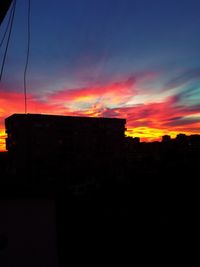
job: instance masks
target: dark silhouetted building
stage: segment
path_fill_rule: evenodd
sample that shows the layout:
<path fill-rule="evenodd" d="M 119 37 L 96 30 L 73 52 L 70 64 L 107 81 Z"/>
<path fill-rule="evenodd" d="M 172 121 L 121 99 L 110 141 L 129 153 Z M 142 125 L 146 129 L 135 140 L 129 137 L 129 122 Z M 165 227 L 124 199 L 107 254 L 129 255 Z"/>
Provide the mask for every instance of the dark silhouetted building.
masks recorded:
<path fill-rule="evenodd" d="M 140 138 L 138 137 L 134 137 L 133 140 L 134 145 L 135 144 L 139 144 L 140 142 Z"/>
<path fill-rule="evenodd" d="M 188 140 L 188 136 L 185 134 L 180 133 L 180 135 L 179 133 L 176 137 L 176 140 L 179 142 L 187 142 Z"/>
<path fill-rule="evenodd" d="M 8 151 L 9 165 L 10 170 L 15 173 L 20 173 L 26 171 L 30 174 L 34 175 L 39 173 L 44 174 L 52 174 L 74 173 L 87 170 L 92 172 L 94 168 L 105 168 L 107 164 L 112 164 L 112 161 L 118 158 L 121 154 L 124 142 L 125 123 L 125 119 L 108 118 L 78 117 L 52 115 L 30 114 L 13 114 L 5 120 L 6 131 L 8 135 L 6 142 L 6 146 Z"/>
<path fill-rule="evenodd" d="M 170 142 L 171 141 L 171 137 L 169 135 L 165 135 L 163 136 L 162 137 L 162 142 Z"/>

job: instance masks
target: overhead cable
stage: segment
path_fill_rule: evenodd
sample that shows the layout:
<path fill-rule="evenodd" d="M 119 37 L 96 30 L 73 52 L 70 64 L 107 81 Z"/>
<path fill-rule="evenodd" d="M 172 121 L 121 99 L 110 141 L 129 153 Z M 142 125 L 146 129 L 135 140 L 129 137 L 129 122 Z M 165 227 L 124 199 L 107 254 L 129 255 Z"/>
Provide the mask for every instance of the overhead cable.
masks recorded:
<path fill-rule="evenodd" d="M 0 81 L 2 80 L 3 70 L 4 70 L 5 62 L 7 54 L 8 46 L 9 46 L 10 38 L 12 30 L 14 18 L 16 6 L 16 0 L 14 0 L 14 2 L 12 12 L 11 21 L 9 27 L 10 25 L 8 37 L 5 50 L 2 63 L 0 75 Z"/>
<path fill-rule="evenodd" d="M 26 61 L 24 71 L 24 92 L 25 108 L 25 115 L 27 112 L 27 83 L 26 79 L 27 75 L 27 70 L 29 61 L 30 45 L 31 34 L 30 29 L 30 19 L 31 7 L 30 0 L 28 0 L 28 9 L 27 26 L 28 26 L 27 29 L 27 44 Z"/>
<path fill-rule="evenodd" d="M 12 8 L 11 8 L 8 20 L 5 31 L 4 32 L 2 39 L 0 43 L 0 48 L 1 48 L 4 42 L 6 35 L 8 31 L 8 30 L 11 20 L 13 9 L 13 5 Z"/>

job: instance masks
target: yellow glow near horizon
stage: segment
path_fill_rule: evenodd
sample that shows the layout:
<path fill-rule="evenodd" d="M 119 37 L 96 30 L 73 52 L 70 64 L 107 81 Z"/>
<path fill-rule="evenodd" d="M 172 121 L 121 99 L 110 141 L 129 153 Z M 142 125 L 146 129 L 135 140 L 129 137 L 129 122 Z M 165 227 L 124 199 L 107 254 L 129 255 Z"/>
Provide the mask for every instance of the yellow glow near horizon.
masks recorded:
<path fill-rule="evenodd" d="M 135 137 L 139 137 L 143 143 L 144 142 L 161 141 L 162 137 L 162 136 L 167 135 L 171 136 L 171 138 L 175 138 L 180 132 L 181 131 L 172 131 L 164 129 L 160 129 L 145 127 L 137 127 L 133 128 L 128 128 L 126 132 L 125 133 L 126 136 Z M 1 152 L 6 150 L 5 145 L 5 141 L 6 135 L 4 130 L 0 130 L 0 150 Z M 182 131 L 181 133 L 188 135 L 194 134 L 192 132 Z M 94 116 L 95 114 L 91 114 Z M 96 114 L 97 115 L 98 117 L 98 114 Z"/>
<path fill-rule="evenodd" d="M 6 149 L 5 145 L 5 141 L 6 135 L 4 130 L 0 130 L 0 152 L 3 151 L 7 150 Z"/>
<path fill-rule="evenodd" d="M 126 132 L 126 136 L 134 137 L 138 137 L 141 138 L 141 141 L 149 142 L 156 141 L 161 141 L 162 137 L 162 136 L 167 135 L 171 136 L 171 138 L 174 138 L 181 132 L 179 131 L 172 131 L 164 129 L 160 129 L 145 127 L 137 127 L 135 128 L 128 128 Z M 185 131 L 183 132 L 180 133 L 182 133 L 187 135 L 191 135 L 193 133 Z"/>

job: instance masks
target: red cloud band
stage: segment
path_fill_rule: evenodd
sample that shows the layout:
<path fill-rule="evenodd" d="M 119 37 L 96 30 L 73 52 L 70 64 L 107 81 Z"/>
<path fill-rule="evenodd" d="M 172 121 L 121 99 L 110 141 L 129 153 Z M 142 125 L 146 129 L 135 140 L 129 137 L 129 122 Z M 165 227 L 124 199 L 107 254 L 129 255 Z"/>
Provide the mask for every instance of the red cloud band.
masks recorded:
<path fill-rule="evenodd" d="M 178 132 L 193 133 L 200 133 L 200 116 L 198 117 L 200 113 L 200 105 L 192 106 L 184 106 L 179 103 L 179 99 L 175 96 L 164 99 L 158 103 L 156 99 L 150 103 L 146 102 L 145 104 L 133 105 L 127 104 L 130 99 L 133 98 L 137 91 L 137 85 L 134 79 L 130 79 L 124 82 L 113 83 L 106 85 L 75 89 L 67 89 L 46 95 L 46 100 L 42 101 L 38 98 L 31 94 L 28 95 L 28 112 L 33 113 L 45 113 L 52 114 L 75 115 L 99 116 L 112 117 L 121 117 L 127 119 L 128 134 L 142 137 L 147 140 L 154 140 L 164 133 L 174 133 Z M 23 93 L 3 90 L 0 93 L 0 150 L 5 150 L 4 140 L 5 136 L 4 129 L 4 118 L 13 113 L 24 113 L 24 97 Z"/>

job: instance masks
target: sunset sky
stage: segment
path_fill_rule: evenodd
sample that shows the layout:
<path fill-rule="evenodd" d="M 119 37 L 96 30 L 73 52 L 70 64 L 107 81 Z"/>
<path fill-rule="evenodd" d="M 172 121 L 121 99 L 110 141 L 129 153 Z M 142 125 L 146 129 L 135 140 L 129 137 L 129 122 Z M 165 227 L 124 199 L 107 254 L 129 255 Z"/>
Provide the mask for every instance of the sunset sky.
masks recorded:
<path fill-rule="evenodd" d="M 27 77 L 28 113 L 39 113 L 96 116 L 127 118 L 127 135 L 141 137 L 143 141 L 160 140 L 161 135 L 168 134 L 175 138 L 177 133 L 200 134 L 200 0 L 194 0 L 41 0 L 31 0 L 31 37 L 30 54 Z M 0 83 L 0 150 L 4 150 L 4 139 L 5 135 L 4 126 L 4 118 L 14 113 L 24 113 L 23 74 L 25 65 L 27 45 L 27 0 L 17 0 L 14 22 L 2 81 Z M 0 28 L 0 43 L 6 27 L 9 13 Z M 5 48 L 5 43 L 0 48 L 0 64 L 1 64 Z"/>

